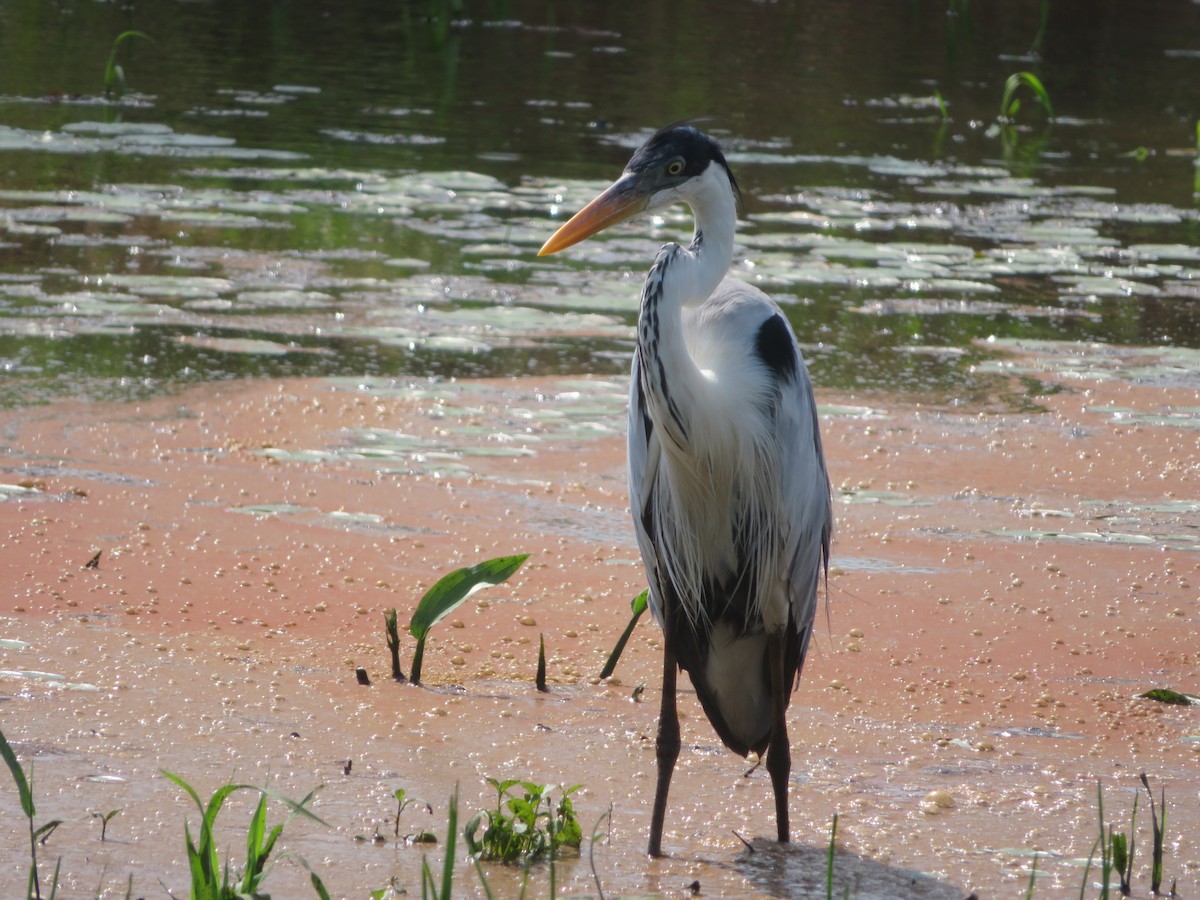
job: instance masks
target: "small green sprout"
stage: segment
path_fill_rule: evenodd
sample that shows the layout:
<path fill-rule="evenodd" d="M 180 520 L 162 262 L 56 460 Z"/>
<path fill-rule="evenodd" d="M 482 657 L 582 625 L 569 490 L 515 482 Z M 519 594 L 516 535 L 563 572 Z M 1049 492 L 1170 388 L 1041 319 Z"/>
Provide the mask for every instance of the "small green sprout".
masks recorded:
<path fill-rule="evenodd" d="M 1000 106 L 999 117 L 1002 121 L 1009 122 L 1014 121 L 1021 107 L 1020 99 L 1016 96 L 1017 92 L 1021 87 L 1025 87 L 1032 91 L 1036 100 L 1040 103 L 1045 110 L 1048 118 L 1053 119 L 1054 115 L 1053 108 L 1048 92 L 1039 78 L 1031 72 L 1023 71 L 1010 75 L 1005 84 Z"/>
<path fill-rule="evenodd" d="M 546 678 L 546 665 L 544 635 L 539 635 L 539 653 L 535 681 L 536 691 L 549 693 Z"/>
<path fill-rule="evenodd" d="M 394 836 L 399 838 L 399 827 L 400 817 L 404 809 L 416 801 L 407 798 L 405 789 L 396 789 L 393 793 L 393 797 L 398 801 L 398 807 L 395 819 L 395 827 Z"/>
<path fill-rule="evenodd" d="M 409 805 L 423 805 L 428 813 L 432 814 L 432 807 L 428 804 L 408 797 L 405 789 L 396 789 L 393 793 L 393 798 L 397 800 L 398 806 L 395 821 L 394 837 L 399 838 L 399 828 L 400 816 Z M 407 839 L 414 843 L 436 843 L 436 837 L 430 832 L 426 830 L 410 836 Z"/>
<path fill-rule="evenodd" d="M 1153 845 L 1151 879 L 1151 890 L 1154 895 L 1158 896 L 1163 878 L 1163 863 L 1166 817 L 1165 788 L 1160 789 L 1161 818 L 1145 772 L 1140 774 L 1140 779 L 1147 792 L 1149 799 L 1153 838 Z M 1176 893 L 1172 888 L 1171 897 Z"/>
<path fill-rule="evenodd" d="M 944 122 L 948 121 L 950 117 L 947 106 L 939 90 L 935 89 L 934 94 L 934 98 L 941 120 Z"/>
<path fill-rule="evenodd" d="M 631 600 L 632 617 L 610 654 L 600 674 L 600 678 L 607 678 L 614 672 L 618 661 L 638 621 L 648 607 L 648 589 L 645 589 Z"/>
<path fill-rule="evenodd" d="M 528 554 L 494 558 L 477 565 L 456 570 L 445 576 L 429 589 L 418 604 L 410 620 L 410 632 L 417 641 L 412 668 L 411 681 L 415 684 L 420 683 L 425 641 L 430 629 L 461 604 L 475 591 L 482 587 L 501 583 L 513 575 L 528 558 Z"/>
<path fill-rule="evenodd" d="M 406 679 L 401 667 L 399 655 L 398 612 L 393 608 L 384 612 L 385 622 L 385 636 L 391 659 L 392 679 L 403 683 Z"/>
<path fill-rule="evenodd" d="M 96 818 L 100 820 L 101 826 L 101 841 L 106 841 L 106 831 L 108 823 L 117 815 L 121 812 L 121 809 L 113 809 L 106 813 L 96 812 L 91 813 L 92 818 Z"/>
<path fill-rule="evenodd" d="M 113 42 L 104 72 L 105 96 L 111 98 L 114 92 L 119 99 L 126 91 L 126 81 L 123 67 L 117 61 L 118 51 L 125 41 L 137 38 L 153 42 L 153 38 L 143 32 L 135 30 L 128 30 L 118 35 Z"/>

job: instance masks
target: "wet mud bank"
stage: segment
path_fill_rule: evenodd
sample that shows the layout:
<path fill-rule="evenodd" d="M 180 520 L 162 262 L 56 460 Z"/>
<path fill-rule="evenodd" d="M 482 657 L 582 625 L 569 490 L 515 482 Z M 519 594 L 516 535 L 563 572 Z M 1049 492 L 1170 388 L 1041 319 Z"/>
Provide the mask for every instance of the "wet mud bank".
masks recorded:
<path fill-rule="evenodd" d="M 186 891 L 185 797 L 159 770 L 179 772 L 204 794 L 229 781 L 263 785 L 295 798 L 322 784 L 315 809 L 329 827 L 294 820 L 283 838 L 340 896 L 357 897 L 390 881 L 417 891 L 422 849 L 393 840 L 396 788 L 430 803 L 434 812 L 405 811 L 399 832 L 444 831 L 447 798 L 457 790 L 466 814 L 492 803 L 486 776 L 586 786 L 576 803 L 585 832 L 612 806 L 611 833 L 594 851 L 595 869 L 607 894 L 677 893 L 698 879 L 705 895 L 795 896 L 828 843 L 834 813 L 846 866 L 914 870 L 946 883 L 927 896 L 1006 895 L 1025 886 L 1036 850 L 1038 896 L 1078 889 L 1097 830 L 1097 782 L 1103 783 L 1107 820 L 1124 828 L 1143 770 L 1169 804 L 1166 873 L 1188 897 L 1200 882 L 1200 720 L 1194 711 L 1137 697 L 1156 686 L 1195 693 L 1200 580 L 1200 415 L 1192 387 L 1163 351 L 1104 352 L 1091 345 L 1013 346 L 1000 369 L 1046 388 L 1024 408 L 969 408 L 877 393 L 819 395 L 838 518 L 828 598 L 792 710 L 794 854 L 741 843 L 773 830 L 768 779 L 722 749 L 690 692 L 680 702 L 685 745 L 673 788 L 662 862 L 643 856 L 653 783 L 660 640 L 651 622 L 638 627 L 613 679 L 595 679 L 644 583 L 625 509 L 622 381 L 526 378 L 453 383 L 311 379 L 204 386 L 138 403 L 59 403 L 2 412 L 0 718 L 20 757 L 34 766 L 39 819 L 63 818 L 42 859 L 62 858 L 66 895 L 122 896 L 130 872 L 137 892 Z M 511 582 L 478 594 L 431 634 L 421 688 L 390 682 L 382 612 L 396 606 L 403 623 L 423 590 L 448 569 L 515 551 L 533 555 Z M 595 892 L 587 855 L 556 873 L 564 893 Z M 307 893 L 307 873 L 285 862 L 267 883 L 287 897 Z M 227 846 L 239 848 L 250 801 L 235 801 L 221 819 Z M 533 690 L 539 635 L 545 637 L 551 693 Z M 18 871 L 27 852 L 14 828 L 2 844 L 8 872 Z M 104 842 L 90 813 L 118 809 Z M 1148 851 L 1139 853 L 1136 884 L 1148 885 Z M 6 820 L 18 822 L 14 792 L 3 793 Z M 478 891 L 478 881 L 461 865 L 462 893 Z M 358 686 L 354 667 L 366 667 L 375 684 Z"/>

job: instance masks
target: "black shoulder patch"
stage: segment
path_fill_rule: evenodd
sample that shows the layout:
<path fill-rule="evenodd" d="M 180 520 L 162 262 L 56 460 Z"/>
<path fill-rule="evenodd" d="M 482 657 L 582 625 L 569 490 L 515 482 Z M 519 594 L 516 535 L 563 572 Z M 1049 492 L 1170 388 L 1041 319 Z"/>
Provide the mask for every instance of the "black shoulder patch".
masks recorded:
<path fill-rule="evenodd" d="M 776 313 L 769 318 L 760 326 L 756 340 L 756 353 L 763 363 L 776 374 L 781 381 L 795 378 L 798 365 L 797 355 L 792 337 L 787 325 L 780 314 Z"/>

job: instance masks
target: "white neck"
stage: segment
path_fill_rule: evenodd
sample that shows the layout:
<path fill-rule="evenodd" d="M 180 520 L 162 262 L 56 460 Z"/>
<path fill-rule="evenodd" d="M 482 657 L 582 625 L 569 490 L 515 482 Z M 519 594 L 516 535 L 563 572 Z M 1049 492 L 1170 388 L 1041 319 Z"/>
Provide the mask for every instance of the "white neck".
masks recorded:
<path fill-rule="evenodd" d="M 725 169 L 712 162 L 704 173 L 681 188 L 676 199 L 687 203 L 695 216 L 695 236 L 689 248 L 667 243 L 661 250 L 644 284 L 639 323 L 639 355 L 642 360 L 641 375 L 650 413 L 670 443 L 682 448 L 687 442 L 687 433 L 695 423 L 688 421 L 704 407 L 701 398 L 706 380 L 688 348 L 683 321 L 683 306 L 697 306 L 709 298 L 729 271 L 736 220 L 736 202 Z"/>
<path fill-rule="evenodd" d="M 667 291 L 676 296 L 663 299 L 690 306 L 700 304 L 710 296 L 728 272 L 732 260 L 737 211 L 735 198 L 725 168 L 712 161 L 701 176 L 689 183 L 680 191 L 679 198 L 691 208 L 694 218 L 694 240 L 674 261 Z"/>

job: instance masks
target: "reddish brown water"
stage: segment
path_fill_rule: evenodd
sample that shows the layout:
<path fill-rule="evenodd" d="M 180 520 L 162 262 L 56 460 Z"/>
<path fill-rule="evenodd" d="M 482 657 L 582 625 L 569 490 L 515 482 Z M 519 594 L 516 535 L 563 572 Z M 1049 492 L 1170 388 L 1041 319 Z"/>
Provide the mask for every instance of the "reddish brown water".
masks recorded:
<path fill-rule="evenodd" d="M 433 804 L 433 814 L 406 809 L 400 831 L 445 830 L 447 799 L 457 788 L 464 817 L 491 802 L 485 776 L 585 785 L 577 804 L 585 832 L 612 806 L 612 834 L 593 851 L 605 894 L 678 894 L 696 879 L 706 896 L 796 896 L 821 866 L 835 812 L 844 864 L 912 868 L 987 897 L 1023 895 L 1033 850 L 1040 850 L 1037 896 L 1077 895 L 1097 828 L 1096 782 L 1103 782 L 1107 819 L 1125 829 L 1140 771 L 1167 794 L 1166 875 L 1189 897 L 1200 883 L 1200 721 L 1193 710 L 1136 698 L 1153 686 L 1195 692 L 1200 476 L 1194 391 L 1125 377 L 1143 358 L 1110 360 L 1108 379 L 1068 376 L 1069 360 L 1019 355 L 1015 363 L 1063 390 L 1040 399 L 1043 411 L 931 408 L 896 396 L 820 396 L 838 520 L 828 599 L 790 716 L 795 773 L 791 801 L 796 851 L 744 854 L 741 840 L 774 833 L 769 780 L 721 748 L 690 693 L 682 699 L 684 746 L 671 797 L 664 861 L 644 857 L 653 775 L 660 641 L 653 623 L 643 622 L 609 683 L 595 678 L 644 582 L 625 512 L 623 437 L 605 425 L 592 436 L 548 439 L 527 409 L 588 400 L 550 379 L 464 384 L 453 405 L 430 395 L 349 390 L 325 381 L 262 382 L 200 388 L 140 404 L 56 404 L 0 414 L 10 489 L 0 507 L 1 637 L 29 644 L 0 649 L 3 730 L 34 777 L 39 820 L 66 820 L 42 850 L 43 864 L 61 856 L 66 897 L 122 896 L 131 872 L 136 896 L 187 892 L 183 823 L 190 801 L 159 770 L 178 771 L 204 795 L 228 781 L 266 785 L 296 799 L 321 784 L 315 808 L 330 827 L 293 820 L 281 845 L 304 856 L 336 896 L 361 897 L 392 879 L 416 894 L 422 850 L 391 841 L 395 788 Z M 390 683 L 381 613 L 397 606 L 403 621 L 423 590 L 448 569 L 497 555 L 529 551 L 531 559 L 510 583 L 477 595 L 431 635 L 423 688 Z M 356 449 L 363 429 L 389 429 L 424 441 L 412 453 L 370 457 Z M 15 791 L 2 790 L 4 872 L 25 865 Z M 250 806 L 243 798 L 222 813 L 223 843 L 239 855 Z M 586 855 L 556 872 L 562 893 L 595 892 Z M 283 862 L 268 881 L 280 897 L 309 894 L 303 869 Z M 1138 885 L 1148 893 L 1148 813 L 1139 803 Z M 552 693 L 533 690 L 538 634 L 545 636 Z M 120 809 L 103 844 L 92 813 Z M 515 890 L 515 874 L 491 868 L 499 897 Z M 438 460 L 468 465 L 473 474 L 431 475 Z M 480 892 L 475 875 L 459 862 L 460 894 Z M 354 667 L 366 666 L 376 683 L 359 687 Z M 546 895 L 548 872 L 534 874 L 535 895 Z M 610 400 L 618 384 L 593 382 Z"/>

